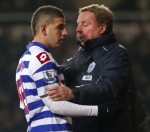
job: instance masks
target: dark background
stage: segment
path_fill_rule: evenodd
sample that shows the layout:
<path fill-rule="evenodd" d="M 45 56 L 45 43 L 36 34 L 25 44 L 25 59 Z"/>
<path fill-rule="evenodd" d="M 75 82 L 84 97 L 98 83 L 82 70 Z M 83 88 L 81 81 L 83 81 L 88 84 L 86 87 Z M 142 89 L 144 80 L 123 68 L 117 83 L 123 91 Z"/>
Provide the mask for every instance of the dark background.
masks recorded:
<path fill-rule="evenodd" d="M 32 40 L 32 35 L 30 29 L 30 21 L 33 11 L 40 6 L 48 4 L 54 5 L 58 7 L 63 9 L 66 15 L 67 27 L 69 31 L 69 35 L 66 39 L 63 46 L 58 48 L 51 51 L 54 57 L 59 64 L 61 64 L 63 60 L 73 55 L 78 47 L 75 43 L 76 41 L 75 35 L 76 21 L 78 13 L 78 8 L 91 4 L 97 3 L 98 4 L 104 4 L 112 9 L 115 15 L 114 30 L 117 36 L 119 42 L 126 47 L 129 51 L 132 59 L 133 65 L 134 76 L 136 83 L 136 85 L 139 90 L 144 96 L 144 101 L 147 109 L 150 113 L 150 36 L 150 0 L 81 0 L 18 0 L 1 0 L 0 3 L 0 132 L 25 132 L 27 127 L 27 126 L 23 112 L 19 107 L 19 100 L 15 83 L 15 72 L 18 61 L 21 55 L 25 50 L 26 45 Z M 150 118 L 149 116 L 146 118 Z"/>

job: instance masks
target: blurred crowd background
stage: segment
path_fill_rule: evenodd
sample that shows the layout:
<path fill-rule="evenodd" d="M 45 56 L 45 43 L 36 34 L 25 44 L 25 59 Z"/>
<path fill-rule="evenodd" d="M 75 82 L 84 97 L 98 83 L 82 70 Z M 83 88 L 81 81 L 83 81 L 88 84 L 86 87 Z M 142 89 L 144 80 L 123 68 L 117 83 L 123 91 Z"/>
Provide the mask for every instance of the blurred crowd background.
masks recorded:
<path fill-rule="evenodd" d="M 114 13 L 115 18 L 114 27 L 114 31 L 117 35 L 118 41 L 128 49 L 132 59 L 134 76 L 136 83 L 136 85 L 141 94 L 144 95 L 144 101 L 148 112 L 150 112 L 150 36 L 150 0 L 1 0 L 0 3 L 0 132 L 25 132 L 27 126 L 23 112 L 19 107 L 19 100 L 15 83 L 15 72 L 18 60 L 25 49 L 27 44 L 32 40 L 32 35 L 30 29 L 30 20 L 33 12 L 37 7 L 48 4 L 54 5 L 58 7 L 63 9 L 66 15 L 67 27 L 69 32 L 69 36 L 67 37 L 63 46 L 59 48 L 55 49 L 51 51 L 55 58 L 60 65 L 63 61 L 63 60 L 73 55 L 78 47 L 75 43 L 76 43 L 75 31 L 76 25 L 76 20 L 78 13 L 79 8 L 87 5 L 95 3 L 100 4 L 104 4 L 112 9 Z M 150 118 L 149 116 L 146 118 Z"/>

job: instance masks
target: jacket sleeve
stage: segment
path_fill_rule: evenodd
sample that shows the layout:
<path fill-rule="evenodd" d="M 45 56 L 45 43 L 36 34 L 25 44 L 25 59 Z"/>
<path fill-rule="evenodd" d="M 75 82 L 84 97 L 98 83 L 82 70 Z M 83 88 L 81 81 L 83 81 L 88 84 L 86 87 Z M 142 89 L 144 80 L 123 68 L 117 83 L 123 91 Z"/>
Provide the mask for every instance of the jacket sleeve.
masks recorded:
<path fill-rule="evenodd" d="M 132 81 L 131 65 L 130 62 L 129 57 L 127 53 L 124 49 L 121 50 L 117 49 L 110 53 L 109 53 L 103 57 L 102 63 L 101 66 L 101 71 L 98 79 L 97 82 L 86 85 L 76 86 L 75 87 L 73 90 L 74 95 L 75 97 L 73 101 L 74 102 L 81 104 L 99 104 L 104 102 L 108 102 L 116 99 L 117 98 L 126 98 L 130 92 L 130 88 Z"/>

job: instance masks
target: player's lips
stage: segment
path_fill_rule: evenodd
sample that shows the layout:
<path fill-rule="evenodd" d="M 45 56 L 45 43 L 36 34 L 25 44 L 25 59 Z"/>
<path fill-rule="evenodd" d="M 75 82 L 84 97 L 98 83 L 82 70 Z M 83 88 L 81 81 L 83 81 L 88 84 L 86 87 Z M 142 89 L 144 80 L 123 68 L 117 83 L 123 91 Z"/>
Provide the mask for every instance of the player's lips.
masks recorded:
<path fill-rule="evenodd" d="M 59 42 L 59 43 L 63 43 L 64 39 L 60 39 Z"/>

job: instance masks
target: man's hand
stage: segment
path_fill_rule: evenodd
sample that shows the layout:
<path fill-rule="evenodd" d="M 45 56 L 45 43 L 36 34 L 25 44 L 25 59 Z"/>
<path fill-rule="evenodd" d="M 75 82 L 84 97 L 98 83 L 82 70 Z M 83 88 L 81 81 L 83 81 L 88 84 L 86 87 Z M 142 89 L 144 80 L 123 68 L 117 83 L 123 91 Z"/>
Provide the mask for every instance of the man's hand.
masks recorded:
<path fill-rule="evenodd" d="M 72 89 L 71 91 L 71 89 L 60 82 L 60 85 L 55 86 L 53 87 L 47 88 L 48 92 L 48 94 L 52 100 L 56 101 L 60 101 L 65 100 L 63 101 L 68 101 L 72 99 L 73 99 Z"/>

